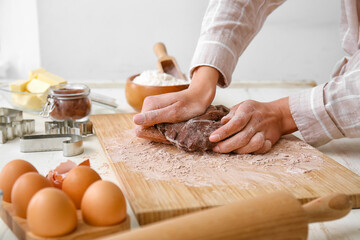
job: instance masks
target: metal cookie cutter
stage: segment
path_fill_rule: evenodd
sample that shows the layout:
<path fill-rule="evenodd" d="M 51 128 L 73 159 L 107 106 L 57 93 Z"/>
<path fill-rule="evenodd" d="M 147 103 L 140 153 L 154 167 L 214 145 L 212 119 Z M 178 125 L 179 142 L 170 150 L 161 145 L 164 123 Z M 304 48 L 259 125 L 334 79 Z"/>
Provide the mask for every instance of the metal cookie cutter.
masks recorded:
<path fill-rule="evenodd" d="M 30 119 L 24 120 L 23 119 L 22 111 L 17 110 L 8 108 L 0 108 L 0 143 L 4 144 L 8 140 L 14 139 L 16 137 L 21 137 L 27 134 L 33 133 L 35 130 L 35 121 L 34 119 Z"/>
<path fill-rule="evenodd" d="M 51 121 L 45 122 L 45 133 L 50 134 L 74 134 L 84 136 L 86 136 L 93 133 L 92 122 L 90 121 L 78 122 L 74 120 L 66 120 L 64 121 Z"/>
<path fill-rule="evenodd" d="M 84 152 L 83 143 L 82 137 L 80 135 L 70 134 L 48 134 L 44 135 L 32 135 L 24 136 L 20 138 L 20 151 L 25 153 L 28 152 L 56 151 L 63 150 L 63 154 L 65 157 L 69 157 L 78 155 Z"/>

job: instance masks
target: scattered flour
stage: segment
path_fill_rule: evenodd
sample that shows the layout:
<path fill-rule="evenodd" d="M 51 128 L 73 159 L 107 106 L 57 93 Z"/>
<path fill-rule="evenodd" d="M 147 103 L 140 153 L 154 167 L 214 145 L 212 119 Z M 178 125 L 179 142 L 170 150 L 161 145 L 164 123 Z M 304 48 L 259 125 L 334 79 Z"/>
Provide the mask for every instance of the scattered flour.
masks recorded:
<path fill-rule="evenodd" d="M 143 72 L 137 77 L 133 80 L 134 83 L 142 85 L 159 86 L 167 86 L 182 85 L 189 84 L 189 81 L 181 79 L 177 79 L 170 75 L 165 73 L 161 73 L 160 71 L 156 70 L 148 70 Z"/>
<path fill-rule="evenodd" d="M 189 186 L 234 185 L 240 185 L 246 188 L 250 188 L 265 182 L 286 184 L 290 187 L 293 183 L 287 179 L 295 174 L 305 174 L 321 167 L 323 162 L 320 152 L 311 151 L 312 147 L 290 136 L 280 139 L 270 152 L 264 155 L 258 155 L 246 154 L 242 155 L 234 154 L 221 154 L 210 152 L 203 153 L 199 152 L 190 153 L 179 150 L 173 146 L 150 142 L 136 137 L 133 130 L 126 130 L 121 138 L 105 138 L 104 142 L 106 149 L 113 162 L 124 162 L 129 170 L 140 173 L 148 180 L 161 180 L 170 181 L 175 180 Z"/>

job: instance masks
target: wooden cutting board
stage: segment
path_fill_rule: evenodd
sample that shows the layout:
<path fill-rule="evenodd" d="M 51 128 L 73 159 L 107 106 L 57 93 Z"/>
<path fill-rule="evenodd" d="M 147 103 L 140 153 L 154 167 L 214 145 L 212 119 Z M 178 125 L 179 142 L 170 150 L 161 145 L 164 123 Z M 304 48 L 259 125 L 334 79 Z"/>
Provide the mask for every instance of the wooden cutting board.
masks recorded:
<path fill-rule="evenodd" d="M 264 155 L 244 155 L 205 153 L 188 153 L 178 149 L 173 146 L 150 142 L 136 137 L 133 130 L 134 126 L 132 119 L 133 114 L 110 114 L 106 115 L 94 115 L 90 117 L 97 135 L 124 192 L 140 224 L 142 225 L 198 210 L 226 204 L 238 200 L 251 198 L 258 195 L 278 191 L 285 191 L 293 194 L 302 204 L 315 198 L 335 192 L 347 193 L 352 199 L 354 208 L 360 208 L 360 177 L 335 161 L 292 135 L 284 136 L 273 148 L 270 152 Z"/>

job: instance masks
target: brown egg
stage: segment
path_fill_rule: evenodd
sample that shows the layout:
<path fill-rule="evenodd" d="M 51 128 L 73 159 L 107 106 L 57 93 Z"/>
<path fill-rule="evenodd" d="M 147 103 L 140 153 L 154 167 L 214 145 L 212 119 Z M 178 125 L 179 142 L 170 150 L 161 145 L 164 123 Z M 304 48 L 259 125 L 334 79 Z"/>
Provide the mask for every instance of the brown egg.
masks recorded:
<path fill-rule="evenodd" d="M 18 178 L 13 186 L 11 194 L 11 199 L 13 206 L 13 208 L 15 215 L 26 219 L 26 213 L 28 205 L 31 199 L 35 194 L 35 193 L 44 188 L 52 186 L 49 180 L 39 174 L 35 172 L 29 172 L 22 175 Z"/>
<path fill-rule="evenodd" d="M 107 181 L 97 181 L 90 186 L 86 191 L 83 197 L 81 204 L 82 215 L 85 222 L 91 225 L 100 226 L 107 226 L 117 224 L 123 221 L 126 217 L 126 204 L 125 199 L 122 192 L 118 186 L 111 182 Z"/>
<path fill-rule="evenodd" d="M 85 166 L 80 166 L 73 168 L 67 175 L 64 180 L 62 185 L 62 189 L 73 201 L 78 209 L 80 209 L 81 203 L 81 201 L 85 192 L 90 185 L 96 181 L 101 180 L 101 178 L 96 171 L 95 171 L 89 167 Z"/>
<path fill-rule="evenodd" d="M 56 188 L 51 187 L 43 189 L 37 192 L 30 201 L 27 211 L 27 221 L 30 231 L 36 235 L 43 237 L 58 237 L 69 233 L 75 230 L 77 226 L 77 214 L 75 206 L 71 199 L 62 191 Z"/>
<path fill-rule="evenodd" d="M 30 163 L 24 160 L 18 159 L 11 161 L 4 166 L 0 174 L 0 188 L 3 192 L 3 200 L 7 202 L 11 202 L 11 192 L 14 184 L 17 179 L 23 174 L 29 172 L 37 172 L 36 168 Z"/>

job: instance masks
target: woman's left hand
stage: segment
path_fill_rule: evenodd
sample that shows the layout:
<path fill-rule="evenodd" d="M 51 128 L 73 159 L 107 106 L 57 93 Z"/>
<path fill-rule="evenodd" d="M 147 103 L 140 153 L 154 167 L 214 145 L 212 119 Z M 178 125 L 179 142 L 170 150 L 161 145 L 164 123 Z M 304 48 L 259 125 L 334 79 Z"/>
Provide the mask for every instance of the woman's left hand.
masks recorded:
<path fill-rule="evenodd" d="M 219 142 L 213 149 L 213 151 L 221 153 L 228 153 L 233 152 L 241 154 L 250 153 L 262 154 L 268 152 L 275 143 L 277 142 L 281 135 L 290 133 L 298 130 L 293 119 L 289 108 L 288 97 L 271 102 L 260 102 L 249 100 L 240 103 L 231 108 L 229 114 L 223 117 L 221 121 L 224 125 L 212 133 L 209 138 L 211 142 Z"/>

